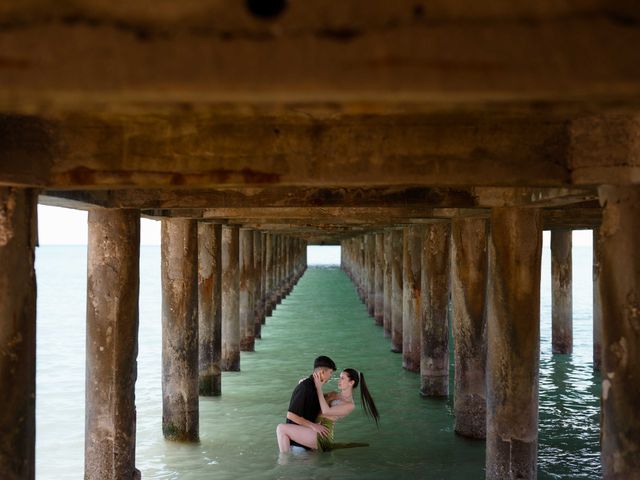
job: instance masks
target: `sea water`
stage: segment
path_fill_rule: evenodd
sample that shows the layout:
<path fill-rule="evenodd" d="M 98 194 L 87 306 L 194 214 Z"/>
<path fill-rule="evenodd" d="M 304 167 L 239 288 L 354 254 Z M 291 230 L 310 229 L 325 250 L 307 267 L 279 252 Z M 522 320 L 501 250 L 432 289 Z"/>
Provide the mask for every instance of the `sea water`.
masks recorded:
<path fill-rule="evenodd" d="M 241 353 L 241 373 L 223 373 L 221 397 L 200 399 L 200 443 L 186 444 L 165 441 L 162 437 L 160 248 L 141 247 L 139 357 L 136 390 L 137 420 L 136 464 L 145 479 L 362 479 L 477 479 L 484 478 L 485 442 L 464 439 L 453 432 L 452 400 L 426 399 L 419 396 L 419 375 L 402 370 L 401 355 L 390 352 L 389 341 L 367 313 L 346 275 L 337 268 L 309 268 L 292 292 L 266 321 L 254 352 Z M 84 430 L 86 247 L 45 246 L 38 249 L 36 259 L 38 289 L 36 478 L 54 480 L 83 478 Z M 550 355 L 550 279 L 548 250 L 544 251 L 541 302 L 541 335 L 538 479 L 599 479 L 599 377 L 592 372 L 591 248 L 574 247 L 574 355 Z M 284 419 L 291 391 L 300 379 L 310 373 L 314 356 L 322 354 L 332 356 L 339 368 L 352 367 L 363 371 L 381 415 L 379 428 L 358 409 L 335 426 L 338 442 L 367 442 L 369 447 L 279 456 L 275 435 L 276 425 Z"/>

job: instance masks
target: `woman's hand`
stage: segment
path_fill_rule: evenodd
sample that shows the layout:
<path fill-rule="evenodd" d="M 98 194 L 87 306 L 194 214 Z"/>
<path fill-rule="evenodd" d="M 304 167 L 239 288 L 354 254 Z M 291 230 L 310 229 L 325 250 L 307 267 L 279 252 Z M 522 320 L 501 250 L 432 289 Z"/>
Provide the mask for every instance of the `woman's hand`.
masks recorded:
<path fill-rule="evenodd" d="M 329 431 L 328 427 L 318 423 L 313 423 L 311 427 L 316 433 L 323 437 L 327 437 L 329 433 Z"/>
<path fill-rule="evenodd" d="M 314 372 L 313 374 L 313 378 L 315 385 L 317 389 L 321 390 L 323 384 L 320 377 L 320 373 L 318 372 Z"/>

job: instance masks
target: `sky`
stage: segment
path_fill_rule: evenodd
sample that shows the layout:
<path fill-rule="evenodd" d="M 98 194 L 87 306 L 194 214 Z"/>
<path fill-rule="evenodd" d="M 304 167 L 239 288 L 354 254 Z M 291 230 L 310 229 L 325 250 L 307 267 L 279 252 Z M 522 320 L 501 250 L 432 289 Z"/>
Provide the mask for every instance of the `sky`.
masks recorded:
<path fill-rule="evenodd" d="M 40 245 L 87 245 L 87 212 L 78 210 L 38 205 L 38 216 L 39 240 Z M 340 247 L 312 247 L 308 252 L 308 258 L 309 264 L 328 263 L 340 264 Z M 160 245 L 160 221 L 141 219 L 141 245 Z M 573 232 L 573 246 L 590 246 L 592 242 L 592 232 L 587 230 Z M 544 232 L 543 239 L 545 246 L 549 246 L 549 232 Z"/>

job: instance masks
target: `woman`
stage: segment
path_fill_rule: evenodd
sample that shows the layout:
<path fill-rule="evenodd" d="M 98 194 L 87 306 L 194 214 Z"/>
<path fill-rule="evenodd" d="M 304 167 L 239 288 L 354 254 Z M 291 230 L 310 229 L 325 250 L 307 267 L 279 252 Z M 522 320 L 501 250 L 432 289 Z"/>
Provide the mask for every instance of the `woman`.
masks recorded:
<path fill-rule="evenodd" d="M 322 381 L 317 373 L 313 374 L 316 389 L 321 409 L 317 422 L 325 427 L 325 434 L 321 434 L 316 429 L 294 424 L 279 424 L 277 428 L 277 435 L 280 452 L 284 453 L 289 450 L 291 440 L 315 450 L 328 451 L 337 446 L 333 443 L 333 431 L 335 422 L 351 413 L 355 407 L 353 399 L 353 390 L 360 385 L 361 399 L 365 413 L 373 417 L 377 426 L 379 418 L 379 414 L 365 382 L 364 375 L 353 369 L 348 368 L 342 371 L 339 376 L 338 385 L 340 392 L 330 392 L 324 395 L 322 389 Z M 353 445 L 340 445 L 340 447 L 357 446 Z"/>

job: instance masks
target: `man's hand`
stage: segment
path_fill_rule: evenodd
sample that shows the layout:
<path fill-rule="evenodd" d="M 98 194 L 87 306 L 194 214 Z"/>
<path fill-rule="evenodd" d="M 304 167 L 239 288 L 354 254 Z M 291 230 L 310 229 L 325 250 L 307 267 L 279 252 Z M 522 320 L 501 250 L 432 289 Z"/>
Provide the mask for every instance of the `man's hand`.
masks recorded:
<path fill-rule="evenodd" d="M 315 432 L 319 434 L 323 437 L 327 437 L 329 434 L 329 429 L 325 426 L 321 424 L 317 423 L 313 423 L 311 427 Z"/>

